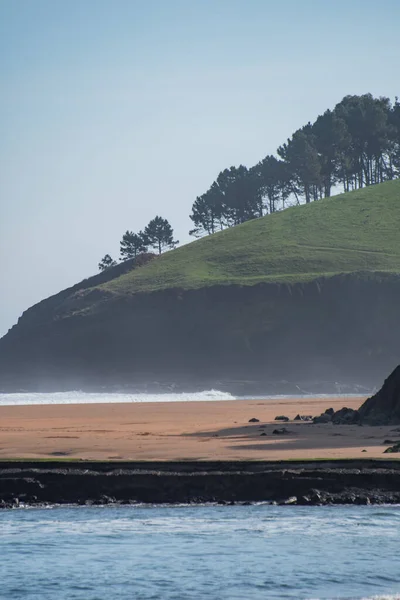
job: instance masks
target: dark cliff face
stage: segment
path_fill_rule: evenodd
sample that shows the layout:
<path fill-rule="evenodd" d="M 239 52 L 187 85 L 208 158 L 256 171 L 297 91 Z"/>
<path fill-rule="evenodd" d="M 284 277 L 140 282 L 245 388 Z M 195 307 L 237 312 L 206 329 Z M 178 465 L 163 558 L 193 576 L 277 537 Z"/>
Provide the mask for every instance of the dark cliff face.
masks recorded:
<path fill-rule="evenodd" d="M 0 388 L 58 389 L 107 385 L 133 385 L 150 381 L 181 382 L 188 387 L 193 382 L 204 386 L 223 380 L 250 380 L 269 381 L 281 379 L 303 381 L 348 379 L 355 382 L 372 384 L 400 360 L 399 335 L 400 277 L 343 275 L 302 284 L 262 284 L 255 286 L 225 286 L 183 291 L 174 289 L 146 294 L 116 296 L 99 289 L 80 289 L 48 299 L 24 313 L 19 322 L 0 342 Z"/>
<path fill-rule="evenodd" d="M 377 394 L 366 400 L 364 404 L 360 407 L 359 411 L 361 418 L 365 423 L 380 424 L 400 424 L 400 364 L 385 381 L 382 387 Z"/>

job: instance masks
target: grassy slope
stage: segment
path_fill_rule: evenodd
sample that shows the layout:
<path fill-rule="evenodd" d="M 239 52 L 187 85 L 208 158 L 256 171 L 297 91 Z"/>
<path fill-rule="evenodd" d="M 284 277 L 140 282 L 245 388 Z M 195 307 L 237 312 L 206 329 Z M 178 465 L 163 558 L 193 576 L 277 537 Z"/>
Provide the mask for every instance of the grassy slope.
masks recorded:
<path fill-rule="evenodd" d="M 306 281 L 322 275 L 361 271 L 383 271 L 400 272 L 400 179 L 313 203 L 305 206 L 293 207 L 282 212 L 258 219 L 204 238 L 165 254 L 148 265 L 108 282 L 101 287 L 117 293 L 133 293 L 139 291 L 151 291 L 174 287 L 187 288 L 226 284 L 252 285 L 262 281 Z"/>

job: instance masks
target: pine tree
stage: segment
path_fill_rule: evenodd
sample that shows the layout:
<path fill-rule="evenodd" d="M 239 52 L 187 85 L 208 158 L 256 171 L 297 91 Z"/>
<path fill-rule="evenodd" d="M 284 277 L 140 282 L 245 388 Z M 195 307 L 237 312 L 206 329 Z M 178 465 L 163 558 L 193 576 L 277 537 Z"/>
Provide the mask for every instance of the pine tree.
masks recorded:
<path fill-rule="evenodd" d="M 167 220 L 159 216 L 157 216 L 149 222 L 144 231 L 144 235 L 147 241 L 147 245 L 158 250 L 160 255 L 164 249 L 172 249 L 180 242 L 173 239 L 173 229 Z"/>
<path fill-rule="evenodd" d="M 99 263 L 98 267 L 100 271 L 104 271 L 109 268 L 117 265 L 117 262 L 114 260 L 112 258 L 109 254 L 106 254 Z"/>
<path fill-rule="evenodd" d="M 320 191 L 322 186 L 321 167 L 321 162 L 315 144 L 315 139 L 310 130 L 312 126 L 308 125 L 296 131 L 290 139 L 278 149 L 278 155 L 287 163 L 294 184 L 292 190 L 295 195 L 304 195 L 306 203 L 317 199 L 322 195 Z"/>
<path fill-rule="evenodd" d="M 148 251 L 147 250 L 148 243 L 145 234 L 141 231 L 137 234 L 127 230 L 125 234 L 124 234 L 120 243 L 120 253 L 122 257 L 121 261 L 133 258 L 136 258 L 138 254 Z"/>

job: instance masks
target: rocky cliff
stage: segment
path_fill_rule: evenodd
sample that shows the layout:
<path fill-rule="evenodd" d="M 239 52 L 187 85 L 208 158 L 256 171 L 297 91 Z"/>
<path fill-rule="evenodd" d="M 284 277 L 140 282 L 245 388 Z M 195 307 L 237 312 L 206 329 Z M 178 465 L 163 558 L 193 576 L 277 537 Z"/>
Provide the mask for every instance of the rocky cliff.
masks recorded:
<path fill-rule="evenodd" d="M 259 381 L 265 393 L 265 382 L 281 380 L 300 382 L 348 380 L 372 385 L 387 372 L 388 366 L 398 364 L 400 357 L 398 308 L 400 304 L 400 276 L 392 274 L 362 273 L 320 278 L 310 282 L 290 284 L 266 283 L 250 286 L 226 285 L 189 290 L 173 289 L 119 296 L 101 287 L 76 286 L 42 302 L 26 311 L 18 322 L 0 342 L 0 389 L 46 389 L 97 388 L 101 386 L 132 386 L 158 381 L 161 388 L 175 382 L 185 388 L 227 384 L 234 392 L 237 381 Z"/>

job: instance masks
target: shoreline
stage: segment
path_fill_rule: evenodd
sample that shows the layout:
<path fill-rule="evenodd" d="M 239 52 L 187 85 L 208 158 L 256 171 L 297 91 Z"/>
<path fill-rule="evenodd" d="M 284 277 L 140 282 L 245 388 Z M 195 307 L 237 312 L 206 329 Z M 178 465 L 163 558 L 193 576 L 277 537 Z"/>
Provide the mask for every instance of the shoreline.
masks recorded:
<path fill-rule="evenodd" d="M 259 399 L 243 400 L 139 403 L 124 403 L 0 406 L 0 461 L 20 457 L 26 460 L 68 458 L 72 460 L 159 461 L 238 461 L 255 460 L 259 461 L 360 458 L 381 458 L 385 450 L 385 440 L 396 440 L 400 438 L 400 430 L 392 426 L 373 427 L 369 426 L 320 424 L 294 420 L 298 414 L 310 416 L 319 415 L 328 408 L 340 409 L 345 405 L 350 408 L 358 408 L 365 398 L 361 397 L 317 397 L 265 400 Z M 275 421 L 275 416 L 288 417 L 288 422 Z"/>
<path fill-rule="evenodd" d="M 23 506 L 42 506 L 58 504 L 78 505 L 193 504 L 215 503 L 220 504 L 245 504 L 259 502 L 285 505 L 386 504 L 400 504 L 400 460 L 362 460 L 316 461 L 267 461 L 148 462 L 112 463 L 84 461 L 70 462 L 0 461 L 0 507 L 5 509 Z"/>
<path fill-rule="evenodd" d="M 103 404 L 0 406 L 0 507 L 9 508 L 21 505 L 38 506 L 53 504 L 134 504 L 141 503 L 170 504 L 216 502 L 221 504 L 259 502 L 308 505 L 400 503 L 400 459 L 384 453 L 389 441 L 400 439 L 400 428 L 392 426 L 314 424 L 295 420 L 296 415 L 317 415 L 329 408 L 357 408 L 365 398 L 302 397 L 289 399 Z M 287 416 L 288 422 L 274 420 L 279 415 Z"/>

